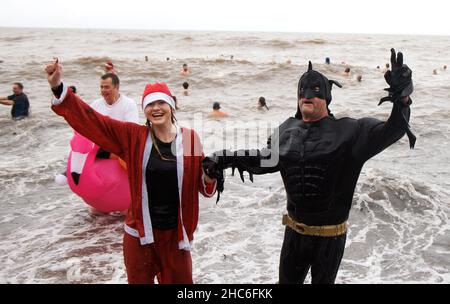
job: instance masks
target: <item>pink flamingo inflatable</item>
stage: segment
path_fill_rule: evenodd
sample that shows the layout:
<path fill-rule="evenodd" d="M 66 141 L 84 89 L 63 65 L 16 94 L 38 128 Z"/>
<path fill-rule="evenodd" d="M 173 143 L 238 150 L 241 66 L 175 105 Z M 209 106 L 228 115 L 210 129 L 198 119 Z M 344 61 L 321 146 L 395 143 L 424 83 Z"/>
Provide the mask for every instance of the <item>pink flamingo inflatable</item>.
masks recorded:
<path fill-rule="evenodd" d="M 69 156 L 66 175 L 70 189 L 81 198 L 89 205 L 98 210 L 105 213 L 128 210 L 131 200 L 130 191 L 126 169 L 119 163 L 119 159 L 99 159 L 95 157 L 100 147 L 76 132 L 70 142 L 71 150 Z"/>

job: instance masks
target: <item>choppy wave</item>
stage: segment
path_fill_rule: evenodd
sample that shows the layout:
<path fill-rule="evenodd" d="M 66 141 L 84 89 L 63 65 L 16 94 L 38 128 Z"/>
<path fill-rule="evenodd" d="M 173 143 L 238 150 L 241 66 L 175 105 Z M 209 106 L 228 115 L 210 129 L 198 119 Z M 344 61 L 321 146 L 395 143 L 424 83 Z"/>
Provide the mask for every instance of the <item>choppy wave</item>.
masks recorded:
<path fill-rule="evenodd" d="M 307 44 L 320 45 L 329 43 L 329 42 L 323 39 L 310 39 L 308 40 L 297 40 L 297 43 L 302 44 Z"/>
<path fill-rule="evenodd" d="M 85 66 L 95 66 L 104 65 L 107 61 L 111 60 L 111 58 L 106 56 L 83 56 L 85 57 L 80 57 L 75 59 L 68 62 L 66 63 L 71 64 L 77 64 Z"/>
<path fill-rule="evenodd" d="M 363 281 L 369 279 L 374 282 L 384 283 L 389 282 L 396 283 L 404 281 L 415 282 L 425 281 L 429 282 L 440 283 L 447 280 L 448 265 L 434 272 L 428 272 L 431 256 L 440 256 L 442 248 L 440 244 L 450 229 L 448 215 L 449 210 L 445 203 L 446 197 L 439 188 L 433 188 L 421 181 L 410 180 L 405 175 L 392 175 L 382 171 L 370 169 L 366 174 L 367 178 L 357 187 L 355 202 L 350 220 L 351 231 L 349 235 L 350 243 L 347 247 L 347 252 L 343 262 L 343 267 L 352 270 L 356 267 L 362 272 L 356 278 L 344 277 L 343 280 L 348 282 Z M 449 257 L 448 252 L 441 257 L 445 259 Z"/>
<path fill-rule="evenodd" d="M 129 37 L 125 38 L 119 38 L 112 41 L 114 43 L 135 43 L 146 42 L 149 40 L 144 37 Z"/>
<path fill-rule="evenodd" d="M 0 37 L 0 41 L 7 42 L 17 42 L 26 41 L 34 37 L 26 35 L 24 36 L 12 36 Z"/>
<path fill-rule="evenodd" d="M 187 42 L 191 42 L 194 41 L 194 38 L 190 36 L 185 36 L 187 37 L 183 37 L 182 40 Z"/>
<path fill-rule="evenodd" d="M 292 41 L 281 39 L 273 39 L 268 41 L 264 41 L 262 45 L 267 47 L 283 49 L 298 48 L 305 45 L 321 45 L 329 43 L 326 40 L 322 39 L 318 39 L 296 40 Z"/>
<path fill-rule="evenodd" d="M 291 48 L 295 47 L 295 44 L 291 42 L 284 40 L 276 39 L 274 39 L 269 41 L 264 45 L 266 45 L 270 47 L 279 48 L 283 48 L 283 49 L 287 48 Z"/>

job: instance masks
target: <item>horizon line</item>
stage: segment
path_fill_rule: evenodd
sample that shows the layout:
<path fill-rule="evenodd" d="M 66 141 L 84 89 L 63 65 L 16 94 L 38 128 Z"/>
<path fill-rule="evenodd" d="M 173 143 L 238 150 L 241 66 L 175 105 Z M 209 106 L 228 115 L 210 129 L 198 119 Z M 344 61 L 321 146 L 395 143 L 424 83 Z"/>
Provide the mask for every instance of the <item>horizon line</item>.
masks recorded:
<path fill-rule="evenodd" d="M 196 32 L 206 32 L 239 33 L 280 33 L 287 34 L 291 33 L 300 34 L 326 34 L 363 35 L 369 35 L 402 36 L 415 36 L 438 37 L 449 37 L 450 39 L 450 34 L 423 34 L 400 33 L 358 32 L 323 32 L 319 31 L 315 32 L 307 32 L 291 31 L 283 30 L 285 31 L 277 30 L 270 31 L 264 30 L 235 30 L 213 29 L 165 29 L 161 28 L 157 29 L 139 28 L 118 28 L 110 27 L 112 28 L 104 27 L 81 27 L 59 26 L 60 27 L 52 26 L 8 26 L 0 25 L 0 28 L 19 29 L 58 29 L 81 30 L 106 30 L 129 31 L 150 31 L 173 32 L 187 32 L 191 31 Z"/>

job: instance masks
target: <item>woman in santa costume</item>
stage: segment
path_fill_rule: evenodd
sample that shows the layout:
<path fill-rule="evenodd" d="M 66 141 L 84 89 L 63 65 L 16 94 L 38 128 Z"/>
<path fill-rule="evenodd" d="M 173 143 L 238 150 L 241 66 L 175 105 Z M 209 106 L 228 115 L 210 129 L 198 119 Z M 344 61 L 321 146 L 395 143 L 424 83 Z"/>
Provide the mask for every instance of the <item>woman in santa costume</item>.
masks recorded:
<path fill-rule="evenodd" d="M 192 283 L 192 262 L 190 252 L 194 232 L 198 222 L 199 201 L 198 193 L 211 198 L 216 190 L 216 180 L 208 177 L 203 171 L 201 164 L 204 157 L 199 137 L 194 130 L 179 127 L 176 123 L 174 115 L 175 103 L 169 90 L 165 83 L 148 84 L 145 88 L 141 104 L 148 122 L 146 126 L 128 122 L 121 122 L 99 114 L 85 103 L 61 82 L 61 67 L 57 59 L 44 69 L 55 97 L 52 101 L 52 110 L 64 118 L 73 129 L 103 148 L 117 155 L 127 163 L 132 202 L 126 216 L 124 240 L 124 258 L 129 283 L 153 283 L 156 276 L 161 283 Z"/>

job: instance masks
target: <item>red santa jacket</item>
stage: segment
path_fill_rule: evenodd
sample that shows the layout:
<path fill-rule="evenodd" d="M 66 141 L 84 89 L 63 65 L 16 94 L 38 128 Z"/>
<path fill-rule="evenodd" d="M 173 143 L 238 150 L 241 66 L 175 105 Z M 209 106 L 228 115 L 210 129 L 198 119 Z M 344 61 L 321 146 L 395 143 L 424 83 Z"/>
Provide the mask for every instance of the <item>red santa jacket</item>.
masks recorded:
<path fill-rule="evenodd" d="M 55 113 L 63 117 L 73 129 L 103 148 L 117 155 L 125 161 L 127 166 L 132 201 L 125 220 L 125 232 L 135 237 L 139 237 L 142 245 L 154 243 L 154 239 L 148 202 L 148 191 L 146 181 L 146 168 L 152 148 L 152 141 L 149 131 L 149 127 L 129 122 L 122 122 L 100 114 L 94 110 L 64 85 L 63 93 L 60 98 L 52 100 L 52 108 Z M 193 239 L 193 235 L 198 223 L 199 201 L 198 192 L 202 193 L 206 197 L 212 197 L 216 190 L 216 183 L 207 184 L 202 173 L 201 164 L 204 157 L 202 147 L 198 136 L 194 130 L 177 127 L 176 146 L 177 171 L 179 190 L 180 203 L 178 215 L 178 234 L 179 248 L 189 250 Z"/>

